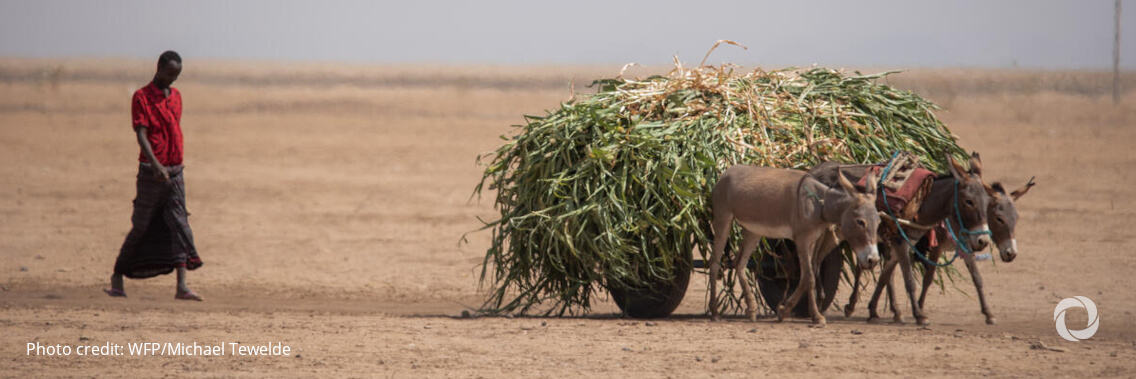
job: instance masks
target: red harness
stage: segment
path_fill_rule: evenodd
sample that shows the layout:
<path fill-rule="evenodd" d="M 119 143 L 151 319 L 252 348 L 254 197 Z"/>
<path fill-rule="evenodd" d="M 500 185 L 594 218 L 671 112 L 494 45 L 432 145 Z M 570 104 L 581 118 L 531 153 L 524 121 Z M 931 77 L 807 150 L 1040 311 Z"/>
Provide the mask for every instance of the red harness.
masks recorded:
<path fill-rule="evenodd" d="M 902 217 L 907 206 L 921 189 L 930 182 L 934 180 L 932 172 L 922 168 L 915 168 L 898 189 L 889 188 L 884 186 L 884 192 L 887 197 L 886 204 L 891 209 L 886 209 L 883 197 L 877 196 L 877 209 L 889 211 L 893 214 Z M 882 165 L 873 166 L 869 169 L 877 178 L 883 169 Z M 867 174 L 859 180 L 858 184 L 862 186 L 866 185 Z"/>

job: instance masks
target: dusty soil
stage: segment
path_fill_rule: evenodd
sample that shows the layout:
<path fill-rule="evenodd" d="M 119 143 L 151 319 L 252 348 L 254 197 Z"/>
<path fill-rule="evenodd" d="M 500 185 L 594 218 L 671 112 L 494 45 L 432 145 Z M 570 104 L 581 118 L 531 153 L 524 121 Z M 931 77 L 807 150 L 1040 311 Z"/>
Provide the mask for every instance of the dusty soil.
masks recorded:
<path fill-rule="evenodd" d="M 1132 376 L 1136 371 L 1136 260 L 1129 220 L 1136 218 L 1136 150 L 1136 92 L 1128 91 L 1118 107 L 1091 85 L 1099 73 L 1032 73 L 983 71 L 977 83 L 968 71 L 916 71 L 899 83 L 918 89 L 951 108 L 940 115 L 967 147 L 982 152 L 988 177 L 1016 188 L 1035 175 L 1039 185 L 1019 202 L 1019 257 L 1014 263 L 981 264 L 998 325 L 986 326 L 968 281 L 928 298 L 932 326 L 865 324 L 863 310 L 849 319 L 830 311 L 828 328 L 809 328 L 807 320 L 710 323 L 703 315 L 706 301 L 705 275 L 696 275 L 677 316 L 648 322 L 618 318 L 611 303 L 602 302 L 585 318 L 461 318 L 462 311 L 480 304 L 478 277 L 488 235 L 471 233 L 467 246 L 457 240 L 493 215 L 492 204 L 469 197 L 481 174 L 474 158 L 494 148 L 523 114 L 539 114 L 568 98 L 568 83 L 574 76 L 579 90 L 597 74 L 615 75 L 619 68 L 389 67 L 188 63 L 179 86 L 185 98 L 186 174 L 191 222 L 205 267 L 191 273 L 190 285 L 207 299 L 202 304 L 174 301 L 173 276 L 127 282 L 128 299 L 110 298 L 102 294 L 129 222 L 138 150 L 129 125 L 129 94 L 150 79 L 151 63 L 127 61 L 75 62 L 0 59 L 0 372 L 0 376 L 378 377 L 737 377 L 770 374 L 780 376 Z M 27 343 L 68 347 L 144 342 L 250 346 L 282 343 L 292 351 L 277 356 L 139 356 L 78 356 L 28 355 Z M 1051 314 L 1058 300 L 1076 295 L 1091 297 L 1100 310 L 1100 329 L 1092 339 L 1070 343 L 1057 336 Z M 1083 310 L 1071 310 L 1067 324 L 1077 330 L 1087 321 Z"/>

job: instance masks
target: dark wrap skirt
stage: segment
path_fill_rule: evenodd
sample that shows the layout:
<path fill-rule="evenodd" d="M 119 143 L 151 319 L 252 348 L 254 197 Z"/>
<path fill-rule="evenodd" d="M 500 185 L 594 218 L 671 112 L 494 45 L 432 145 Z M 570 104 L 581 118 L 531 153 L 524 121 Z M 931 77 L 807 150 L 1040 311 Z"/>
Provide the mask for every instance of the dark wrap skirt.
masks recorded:
<path fill-rule="evenodd" d="M 135 199 L 132 220 L 133 227 L 127 236 L 116 261 L 114 272 L 134 279 L 147 278 L 171 273 L 178 267 L 185 267 L 190 270 L 194 270 L 203 264 L 195 248 L 192 232 L 188 223 L 188 213 L 186 209 L 183 169 L 181 165 L 167 167 L 170 178 L 169 183 L 163 183 L 154 176 L 151 166 L 146 163 L 141 163 L 137 177 L 137 194 Z"/>

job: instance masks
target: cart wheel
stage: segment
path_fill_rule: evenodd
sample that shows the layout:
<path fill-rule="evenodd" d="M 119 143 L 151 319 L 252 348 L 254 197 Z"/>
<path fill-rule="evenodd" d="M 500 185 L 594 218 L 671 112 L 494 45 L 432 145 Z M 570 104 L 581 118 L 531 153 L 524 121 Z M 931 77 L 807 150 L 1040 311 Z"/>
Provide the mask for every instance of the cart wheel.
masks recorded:
<path fill-rule="evenodd" d="M 678 307 L 686 293 L 692 270 L 692 251 L 687 251 L 674 266 L 673 281 L 657 281 L 644 288 L 633 287 L 627 288 L 608 287 L 609 292 L 619 308 L 626 316 L 634 318 L 661 318 L 669 316 Z"/>
<path fill-rule="evenodd" d="M 778 255 L 784 258 L 783 262 L 768 254 L 763 256 L 756 271 L 756 278 L 761 294 L 767 305 L 775 310 L 782 300 L 795 290 L 799 282 L 799 274 L 800 270 L 794 243 L 790 240 L 770 240 L 770 245 Z M 834 301 L 843 267 L 843 255 L 837 250 L 830 253 L 821 264 L 816 280 L 817 303 L 819 311 L 823 313 L 829 308 Z M 807 302 L 803 297 L 793 309 L 794 317 L 810 317 Z"/>

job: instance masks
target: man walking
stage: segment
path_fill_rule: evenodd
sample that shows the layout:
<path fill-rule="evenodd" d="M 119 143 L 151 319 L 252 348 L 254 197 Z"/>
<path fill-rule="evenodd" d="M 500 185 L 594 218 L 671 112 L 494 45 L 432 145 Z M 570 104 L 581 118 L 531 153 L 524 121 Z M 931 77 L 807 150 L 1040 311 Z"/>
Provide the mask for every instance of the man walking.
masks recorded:
<path fill-rule="evenodd" d="M 177 270 L 176 299 L 203 301 L 202 297 L 190 290 L 186 284 L 186 271 L 200 267 L 202 262 L 196 251 L 191 230 L 188 223 L 185 201 L 183 166 L 183 139 L 180 124 L 182 102 L 180 92 L 170 86 L 177 79 L 182 69 L 182 59 L 175 51 L 166 51 L 159 57 L 156 73 L 151 83 L 135 91 L 132 102 L 132 124 L 141 150 L 131 230 L 127 236 L 118 256 L 111 281 L 111 289 L 105 291 L 109 296 L 126 297 L 122 277 L 138 279 L 168 274 Z"/>

